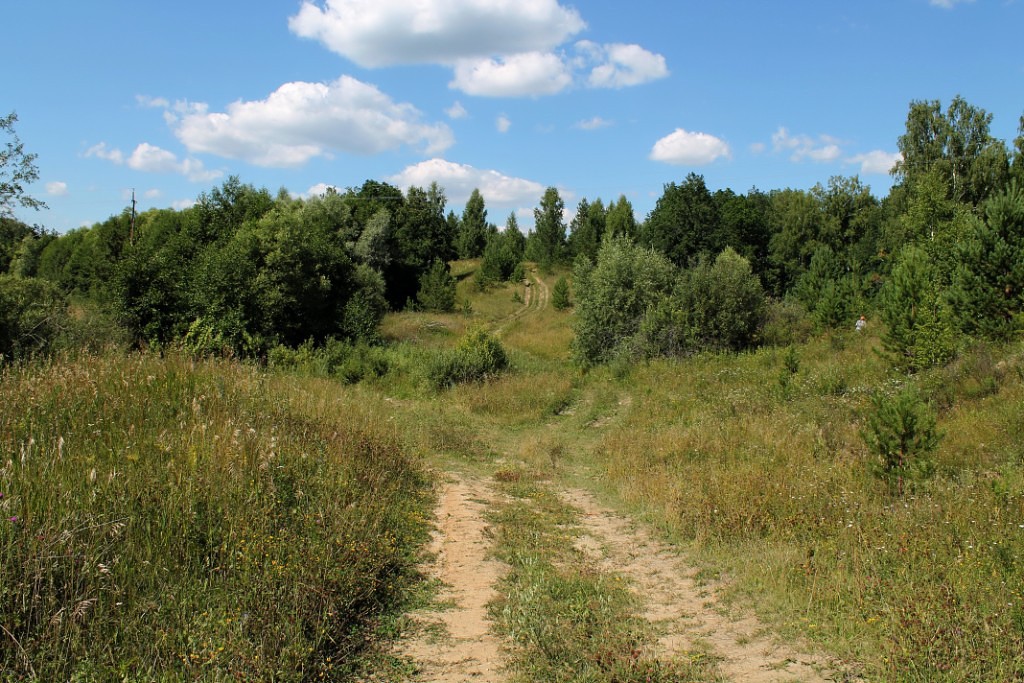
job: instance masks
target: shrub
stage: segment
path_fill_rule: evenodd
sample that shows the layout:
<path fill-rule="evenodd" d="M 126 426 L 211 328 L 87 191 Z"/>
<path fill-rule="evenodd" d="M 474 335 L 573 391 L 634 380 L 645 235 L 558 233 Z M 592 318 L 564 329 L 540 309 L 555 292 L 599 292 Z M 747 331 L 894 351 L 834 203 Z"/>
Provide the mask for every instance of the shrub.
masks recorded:
<path fill-rule="evenodd" d="M 480 327 L 469 332 L 453 351 L 441 353 L 428 368 L 428 377 L 432 386 L 439 389 L 453 386 L 458 383 L 482 381 L 504 372 L 508 368 L 509 362 L 505 349 L 498 340 Z"/>
<path fill-rule="evenodd" d="M 0 275 L 0 361 L 25 358 L 49 349 L 67 320 L 65 298 L 54 284 L 43 280 L 34 278 L 19 278 L 7 275 Z"/>
<path fill-rule="evenodd" d="M 891 488 L 902 495 L 907 481 L 912 482 L 928 478 L 934 473 L 934 464 L 930 457 L 938 445 L 942 435 L 936 430 L 936 415 L 912 387 L 906 387 L 893 397 L 878 392 L 872 398 L 873 412 L 867 416 L 867 424 L 862 434 L 867 445 L 880 460 L 873 468 L 876 474 L 888 483 Z"/>
<path fill-rule="evenodd" d="M 420 279 L 420 287 L 417 297 L 418 304 L 422 310 L 434 312 L 451 312 L 455 310 L 456 292 L 456 280 L 451 276 L 448 265 L 440 260 L 435 260 L 430 269 L 426 271 Z"/>
<path fill-rule="evenodd" d="M 570 292 L 568 281 L 564 276 L 560 276 L 554 285 L 552 291 L 552 304 L 555 309 L 560 310 L 564 310 L 571 307 Z"/>
<path fill-rule="evenodd" d="M 574 339 L 572 343 L 573 354 L 577 361 L 586 365 L 606 362 L 616 356 L 620 347 L 637 333 L 649 308 L 667 296 L 671 289 L 676 275 L 675 267 L 664 255 L 634 244 L 626 238 L 615 238 L 602 243 L 595 266 L 585 258 L 577 260 L 574 274 L 575 296 Z"/>
<path fill-rule="evenodd" d="M 948 307 L 941 298 L 934 267 L 926 252 L 916 247 L 908 247 L 902 254 L 889 279 L 883 287 L 880 296 L 881 316 L 887 327 L 882 342 L 897 367 L 913 372 L 944 363 L 955 355 L 956 339 Z"/>
<path fill-rule="evenodd" d="M 770 346 L 787 346 L 808 341 L 813 331 L 813 326 L 806 310 L 799 302 L 789 299 L 768 299 L 765 306 L 764 322 L 759 335 L 762 344 Z"/>
<path fill-rule="evenodd" d="M 713 262 L 705 260 L 681 275 L 672 296 L 659 301 L 647 311 L 638 335 L 638 348 L 645 356 L 679 355 L 708 350 L 738 351 L 752 345 L 763 320 L 765 304 L 764 292 L 758 279 L 752 272 L 747 260 L 728 247 Z"/>

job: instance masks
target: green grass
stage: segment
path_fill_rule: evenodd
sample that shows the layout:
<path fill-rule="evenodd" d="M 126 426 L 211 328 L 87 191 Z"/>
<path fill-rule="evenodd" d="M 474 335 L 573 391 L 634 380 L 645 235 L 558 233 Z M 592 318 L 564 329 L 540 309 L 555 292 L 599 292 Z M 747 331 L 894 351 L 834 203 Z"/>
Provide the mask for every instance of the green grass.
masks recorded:
<path fill-rule="evenodd" d="M 845 659 L 862 662 L 869 680 L 950 681 L 1004 681 L 1024 677 L 1024 459 L 1020 444 L 1024 396 L 1020 346 L 1003 349 L 999 363 L 976 357 L 992 350 L 974 351 L 956 365 L 913 379 L 890 374 L 869 340 L 820 339 L 800 348 L 800 368 L 783 390 L 776 378 L 786 372 L 781 352 L 765 350 L 736 357 L 708 356 L 677 362 L 659 362 L 634 370 L 627 384 L 637 394 L 629 417 L 609 429 L 598 448 L 610 484 L 623 499 L 699 550 L 702 560 L 733 575 L 733 596 L 755 605 L 782 629 L 815 639 Z M 928 397 L 940 392 L 946 404 L 938 423 L 945 436 L 935 456 L 940 474 L 905 495 L 897 497 L 872 472 L 873 457 L 860 434 L 873 390 L 891 391 L 908 380 L 923 386 Z"/>
<path fill-rule="evenodd" d="M 0 438 L 4 456 L 0 461 L 0 622 L 0 669 L 3 679 L 54 680 L 297 680 L 334 679 L 354 669 L 377 622 L 400 606 L 415 580 L 415 550 L 425 537 L 429 483 L 389 429 L 355 404 L 328 398 L 329 387 L 270 376 L 238 364 L 113 354 L 6 370 L 0 380 Z"/>
<path fill-rule="evenodd" d="M 664 662 L 645 654 L 645 647 L 653 638 L 650 625 L 636 615 L 637 603 L 620 576 L 602 571 L 573 547 L 576 512 L 559 501 L 550 488 L 532 480 L 530 475 L 514 471 L 504 471 L 499 478 L 511 500 L 494 513 L 497 556 L 511 567 L 500 587 L 501 597 L 490 606 L 500 632 L 513 644 L 510 667 L 513 681 L 649 683 L 663 681 L 717 681 L 712 660 L 698 653 Z"/>
<path fill-rule="evenodd" d="M 473 262 L 456 263 L 460 300 L 471 298 L 471 313 L 388 315 L 381 330 L 388 345 L 371 353 L 386 371 L 365 373 L 352 386 L 318 373 L 320 358 L 295 358 L 295 371 L 263 372 L 235 363 L 107 353 L 4 369 L 0 386 L 0 680 L 120 680 L 131 671 L 146 680 L 315 680 L 402 669 L 374 644 L 403 630 L 397 613 L 418 584 L 412 567 L 425 534 L 430 484 L 423 467 L 468 469 L 504 480 L 513 499 L 494 517 L 501 555 L 513 566 L 495 609 L 511 647 L 518 680 L 635 680 L 708 679 L 708 662 L 654 663 L 632 655 L 648 635 L 628 591 L 572 552 L 573 517 L 551 493 L 564 480 L 599 490 L 605 502 L 633 512 L 685 548 L 737 607 L 755 610 L 773 631 L 810 640 L 872 681 L 1005 681 L 1024 676 L 1024 346 L 975 346 L 949 365 L 910 377 L 892 373 L 875 334 L 833 333 L 792 347 L 580 370 L 568 363 L 572 313 L 548 308 L 502 323 L 522 307 L 512 285 L 473 291 Z M 894 393 L 911 382 L 936 411 L 943 438 L 933 456 L 936 475 L 898 496 L 873 471 L 874 457 L 861 436 L 874 392 Z M 474 326 L 496 329 L 512 363 L 501 376 L 440 391 L 430 388 L 426 368 Z"/>

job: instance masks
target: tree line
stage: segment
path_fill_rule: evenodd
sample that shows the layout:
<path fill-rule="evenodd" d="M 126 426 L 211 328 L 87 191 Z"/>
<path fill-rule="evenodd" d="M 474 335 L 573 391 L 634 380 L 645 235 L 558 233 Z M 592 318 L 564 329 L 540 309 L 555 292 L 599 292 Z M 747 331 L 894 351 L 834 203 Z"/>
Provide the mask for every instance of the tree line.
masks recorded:
<path fill-rule="evenodd" d="M 244 356 L 263 356 L 276 345 L 324 344 L 329 340 L 373 340 L 384 312 L 412 308 L 451 310 L 457 305 L 448 263 L 456 258 L 480 259 L 479 283 L 522 279 L 524 260 L 543 269 L 573 266 L 577 360 L 598 363 L 621 354 L 666 355 L 706 349 L 740 349 L 773 340 L 795 320 L 819 330 L 848 325 L 859 314 L 875 310 L 887 327 L 886 344 L 897 363 L 912 370 L 949 359 L 966 335 L 1005 339 L 1020 333 L 1024 298 L 1024 119 L 1012 146 L 990 135 L 991 115 L 957 96 L 944 110 L 939 101 L 911 101 L 891 191 L 881 200 L 857 177 L 834 177 L 807 190 L 710 190 L 698 173 L 667 184 L 652 211 L 640 222 L 626 196 L 610 201 L 580 199 L 568 224 L 563 200 L 556 188 L 547 188 L 534 211 L 535 228 L 524 236 L 513 212 L 501 230 L 489 220 L 482 194 L 475 189 L 460 216 L 449 210 L 442 187 L 400 189 L 379 180 L 305 199 L 253 187 L 235 177 L 199 196 L 192 208 L 150 210 L 133 218 L 127 210 L 93 226 L 58 235 L 16 220 L 5 210 L 0 221 L 0 352 L 7 359 L 42 351 L 54 338 L 67 302 L 87 303 L 104 314 L 134 343 L 160 346 L 177 343 Z M 6 210 L 15 201 L 31 207 L 20 186 L 3 197 Z M 22 154 L 18 178 L 32 177 L 34 156 Z"/>

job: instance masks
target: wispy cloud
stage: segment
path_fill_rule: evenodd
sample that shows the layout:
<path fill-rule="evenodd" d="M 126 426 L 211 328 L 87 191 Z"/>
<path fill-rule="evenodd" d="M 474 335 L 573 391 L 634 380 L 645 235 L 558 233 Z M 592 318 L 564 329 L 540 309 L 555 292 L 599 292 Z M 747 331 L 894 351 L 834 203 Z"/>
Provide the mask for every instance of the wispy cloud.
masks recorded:
<path fill-rule="evenodd" d="M 772 136 L 772 143 L 774 152 L 789 152 L 791 161 L 800 162 L 808 159 L 817 162 L 828 162 L 838 160 L 842 155 L 842 151 L 839 145 L 839 140 L 831 136 L 821 135 L 815 138 L 807 135 L 793 135 L 784 127 L 780 127 Z"/>

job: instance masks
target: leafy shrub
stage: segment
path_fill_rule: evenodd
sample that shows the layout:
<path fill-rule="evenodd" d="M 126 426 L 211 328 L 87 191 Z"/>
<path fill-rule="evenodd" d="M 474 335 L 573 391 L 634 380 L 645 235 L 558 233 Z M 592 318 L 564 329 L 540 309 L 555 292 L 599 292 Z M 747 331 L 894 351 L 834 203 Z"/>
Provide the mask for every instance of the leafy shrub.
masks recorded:
<path fill-rule="evenodd" d="M 764 316 L 765 296 L 759 280 L 752 272 L 747 260 L 728 247 L 713 262 L 705 260 L 681 275 L 672 295 L 657 302 L 648 312 L 640 328 L 638 346 L 645 356 L 679 355 L 708 350 L 738 351 L 752 345 Z"/>
<path fill-rule="evenodd" d="M 765 304 L 764 321 L 759 334 L 760 342 L 768 346 L 787 346 L 808 341 L 813 331 L 813 325 L 805 308 L 797 301 L 790 299 L 768 299 Z"/>
<path fill-rule="evenodd" d="M 880 460 L 873 468 L 876 474 L 888 483 L 891 489 L 902 494 L 908 481 L 912 482 L 928 478 L 934 473 L 934 464 L 930 458 L 942 437 L 936 429 L 936 415 L 912 387 L 906 387 L 893 397 L 878 392 L 872 398 L 873 412 L 868 415 L 866 428 L 861 432 L 866 444 Z"/>
<path fill-rule="evenodd" d="M 466 382 L 483 381 L 503 372 L 508 368 L 509 362 L 505 349 L 498 340 L 481 328 L 477 328 L 467 334 L 453 351 L 442 353 L 428 366 L 428 378 L 432 386 L 439 389 Z"/>
<path fill-rule="evenodd" d="M 630 341 L 640 328 L 648 309 L 666 297 L 671 290 L 676 276 L 676 269 L 665 256 L 652 250 L 636 245 L 626 238 L 614 238 L 603 243 L 599 252 L 596 264 L 591 265 L 588 259 L 578 259 L 574 271 L 575 307 L 573 353 L 577 361 L 586 365 L 607 362 L 617 355 L 620 346 Z"/>
<path fill-rule="evenodd" d="M 0 274 L 0 361 L 25 358 L 49 350 L 67 319 L 65 299 L 56 286 L 50 282 L 34 278 L 21 278 Z"/>
<path fill-rule="evenodd" d="M 333 377 L 347 384 L 355 384 L 367 379 L 383 377 L 389 372 L 391 366 L 386 349 L 371 345 L 361 341 L 354 344 L 345 340 L 331 339 L 321 347 L 315 347 L 311 339 L 294 349 L 281 345 L 271 349 L 268 355 L 268 364 L 272 367 L 314 376 Z"/>

